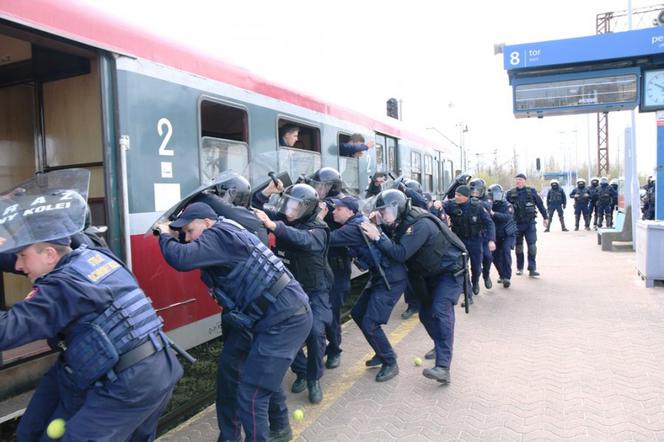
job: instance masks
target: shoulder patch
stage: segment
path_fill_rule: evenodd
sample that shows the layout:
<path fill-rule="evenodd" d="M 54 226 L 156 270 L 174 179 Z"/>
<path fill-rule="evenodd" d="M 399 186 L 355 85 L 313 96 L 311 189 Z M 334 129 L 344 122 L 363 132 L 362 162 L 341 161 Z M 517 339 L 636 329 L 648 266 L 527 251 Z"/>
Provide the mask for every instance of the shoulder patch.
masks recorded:
<path fill-rule="evenodd" d="M 93 250 L 85 250 L 80 256 L 80 257 L 72 262 L 71 267 L 84 277 L 86 279 L 95 284 L 100 282 L 123 266 L 100 252 Z"/>
<path fill-rule="evenodd" d="M 26 295 L 25 300 L 28 301 L 32 299 L 38 294 L 39 290 L 40 289 L 36 286 L 34 286 L 30 292 Z"/>
<path fill-rule="evenodd" d="M 405 234 L 406 235 L 411 235 L 413 232 L 413 226 L 410 226 L 406 229 Z"/>

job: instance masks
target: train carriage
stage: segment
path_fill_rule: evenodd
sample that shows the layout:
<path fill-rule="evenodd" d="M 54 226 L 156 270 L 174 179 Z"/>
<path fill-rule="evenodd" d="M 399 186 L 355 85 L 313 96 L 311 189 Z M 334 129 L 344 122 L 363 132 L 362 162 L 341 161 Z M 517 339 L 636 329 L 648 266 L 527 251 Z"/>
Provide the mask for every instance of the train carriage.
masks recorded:
<path fill-rule="evenodd" d="M 0 189 L 8 188 L 37 172 L 84 166 L 92 172 L 90 203 L 94 224 L 108 226 L 107 239 L 112 249 L 126 260 L 163 318 L 168 332 L 185 347 L 194 346 L 220 335 L 219 310 L 194 272 L 176 273 L 162 260 L 156 240 L 144 234 L 160 213 L 189 192 L 227 169 L 243 171 L 254 184 L 265 180 L 269 170 L 286 170 L 293 176 L 311 173 L 323 165 L 339 168 L 349 189 L 361 194 L 375 170 L 408 175 L 422 182 L 425 190 L 440 196 L 452 177 L 453 167 L 441 148 L 420 135 L 405 130 L 397 120 L 387 123 L 271 84 L 243 70 L 107 18 L 74 2 L 0 0 Z M 29 389 L 56 357 L 43 342 L 0 353 L 0 401 Z M 0 290 L 0 307 L 8 308 L 30 290 L 25 277 L 4 274 Z M 375 148 L 359 159 L 339 156 L 338 146 L 357 132 L 376 142 Z M 279 145 L 279 129 L 289 123 L 301 127 L 299 143 L 290 148 Z"/>

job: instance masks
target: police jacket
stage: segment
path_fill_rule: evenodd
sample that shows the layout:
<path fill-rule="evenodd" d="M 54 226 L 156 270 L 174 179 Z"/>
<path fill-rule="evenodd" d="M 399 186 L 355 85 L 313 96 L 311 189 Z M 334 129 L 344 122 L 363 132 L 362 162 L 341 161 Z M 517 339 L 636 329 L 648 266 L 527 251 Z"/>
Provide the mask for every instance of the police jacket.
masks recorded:
<path fill-rule="evenodd" d="M 280 260 L 252 234 L 235 222 L 222 219 L 211 227 L 205 230 L 199 238 L 189 243 L 182 244 L 169 234 L 161 234 L 159 240 L 162 253 L 168 264 L 179 271 L 201 270 L 201 277 L 215 299 L 227 312 L 236 311 L 246 313 L 253 322 L 247 327 L 256 330 L 264 330 L 290 317 L 308 303 L 308 298 L 298 283 L 284 267 Z M 274 299 L 268 307 L 264 302 L 265 298 Z"/>
<path fill-rule="evenodd" d="M 514 220 L 514 210 L 511 204 L 505 201 L 494 201 L 492 208 L 493 213 L 492 217 L 495 223 L 496 235 L 496 239 L 503 239 L 509 236 L 513 236 L 516 234 L 517 230 L 516 222 Z"/>
<path fill-rule="evenodd" d="M 589 203 L 590 199 L 590 192 L 588 188 L 585 187 L 580 189 L 577 185 L 570 193 L 570 198 L 574 199 L 575 203 L 575 207 L 581 206 L 581 207 L 585 206 Z"/>
<path fill-rule="evenodd" d="M 405 280 L 407 276 L 406 266 L 402 263 L 397 262 L 380 251 L 374 242 L 365 238 L 361 229 L 360 224 L 368 220 L 363 214 L 359 213 L 346 220 L 348 221 L 338 229 L 331 232 L 330 237 L 330 250 L 337 248 L 347 248 L 352 256 L 356 259 L 358 267 L 370 270 L 373 283 L 379 283 L 382 279 L 377 266 L 381 266 L 389 282 Z"/>
<path fill-rule="evenodd" d="M 104 376 L 124 376 L 121 372 L 167 346 L 161 335 L 162 322 L 152 307 L 150 301 L 138 286 L 132 274 L 120 263 L 99 249 L 90 249 L 83 246 L 62 257 L 51 272 L 35 280 L 32 290 L 24 300 L 14 305 L 7 311 L 0 312 L 0 350 L 10 349 L 40 339 L 47 339 L 52 347 L 63 349 L 59 362 L 69 367 L 68 373 L 73 373 L 70 380 L 77 388 L 83 390 L 90 387 Z M 126 366 L 118 367 L 128 353 L 147 343 L 153 350 L 144 357 Z M 181 369 L 175 361 L 173 377 L 180 377 Z M 163 373 L 165 380 L 172 381 L 168 373 Z M 118 372 L 112 374 L 114 367 Z"/>
<path fill-rule="evenodd" d="M 607 184 L 601 184 L 596 193 L 597 199 L 597 205 L 604 207 L 612 205 L 615 198 L 617 198 L 617 193 L 612 187 Z"/>
<path fill-rule="evenodd" d="M 215 212 L 219 216 L 235 221 L 250 232 L 257 236 L 265 245 L 268 245 L 268 232 L 264 225 L 256 216 L 252 211 L 244 207 L 231 204 L 214 194 L 203 193 L 195 198 L 192 202 L 203 202 L 209 205 Z"/>
<path fill-rule="evenodd" d="M 384 232 L 376 243 L 382 253 L 393 260 L 407 265 L 408 271 L 427 279 L 435 277 L 444 273 L 454 273 L 463 268 L 463 261 L 462 254 L 467 251 L 460 239 L 450 231 L 446 225 L 425 210 L 413 207 L 399 222 L 391 239 Z"/>
<path fill-rule="evenodd" d="M 328 261 L 332 271 L 336 274 L 343 273 L 348 274 L 350 279 L 351 267 L 351 258 L 346 247 L 330 247 L 328 251 Z M 334 221 L 333 212 L 334 208 L 331 199 L 333 198 L 326 198 L 325 201 L 328 207 L 328 212 L 323 220 L 327 223 L 331 233 L 332 232 L 342 227 L 342 226 Z M 341 198 L 342 196 L 336 197 Z"/>
<path fill-rule="evenodd" d="M 483 206 L 481 201 L 474 199 L 469 199 L 465 204 L 459 204 L 454 200 L 449 200 L 444 203 L 443 207 L 446 213 L 451 218 L 452 230 L 457 236 L 463 240 L 467 240 L 480 237 L 483 230 L 486 230 L 486 236 L 489 241 L 495 241 L 496 234 L 495 230 L 495 226 L 490 216 Z"/>
<path fill-rule="evenodd" d="M 418 192 L 410 188 L 406 188 L 404 192 L 407 197 L 411 199 L 412 206 L 417 207 L 424 209 L 427 209 L 427 202 L 424 196 Z"/>
<path fill-rule="evenodd" d="M 314 214 L 310 219 L 293 223 L 288 225 L 283 221 L 277 220 L 274 232 L 277 239 L 276 244 L 276 253 L 284 262 L 307 293 L 317 290 L 329 290 L 332 284 L 333 276 L 327 258 L 329 243 L 329 229 L 326 223 L 318 219 Z"/>
<path fill-rule="evenodd" d="M 591 205 L 595 205 L 597 203 L 598 199 L 598 195 L 599 185 L 595 185 L 591 184 L 588 188 L 589 193 L 590 197 L 590 201 Z"/>
<path fill-rule="evenodd" d="M 506 194 L 506 200 L 513 205 L 515 212 L 515 220 L 517 224 L 521 224 L 534 223 L 537 215 L 537 210 L 538 208 L 544 220 L 548 220 L 548 216 L 547 212 L 539 195 L 535 189 L 530 187 L 525 186 L 522 188 L 511 188 Z"/>
<path fill-rule="evenodd" d="M 566 198 L 565 192 L 560 188 L 557 189 L 551 188 L 547 194 L 546 201 L 548 207 L 565 207 L 567 203 Z"/>

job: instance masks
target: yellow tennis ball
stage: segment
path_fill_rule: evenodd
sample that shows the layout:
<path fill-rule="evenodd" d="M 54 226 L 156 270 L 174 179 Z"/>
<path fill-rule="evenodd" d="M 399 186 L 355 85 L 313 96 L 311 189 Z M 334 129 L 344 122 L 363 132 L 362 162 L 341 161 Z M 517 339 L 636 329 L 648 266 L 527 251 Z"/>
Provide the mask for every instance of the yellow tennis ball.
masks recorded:
<path fill-rule="evenodd" d="M 422 359 L 419 357 L 415 357 L 414 362 L 415 366 L 421 366 L 422 364 Z"/>
<path fill-rule="evenodd" d="M 304 411 L 301 409 L 295 409 L 293 413 L 293 417 L 295 421 L 302 421 L 304 418 Z"/>
<path fill-rule="evenodd" d="M 60 418 L 52 420 L 47 428 L 46 432 L 48 437 L 52 439 L 60 439 L 64 435 L 65 431 L 65 420 Z"/>

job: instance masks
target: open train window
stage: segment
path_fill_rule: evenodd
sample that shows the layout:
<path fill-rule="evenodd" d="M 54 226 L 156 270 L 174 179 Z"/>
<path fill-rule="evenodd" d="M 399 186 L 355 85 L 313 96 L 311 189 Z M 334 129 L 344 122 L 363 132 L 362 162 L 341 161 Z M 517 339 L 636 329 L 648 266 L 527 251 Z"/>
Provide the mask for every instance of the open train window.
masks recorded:
<path fill-rule="evenodd" d="M 231 170 L 241 173 L 245 173 L 248 165 L 248 116 L 245 109 L 232 106 L 208 100 L 202 100 L 200 108 L 201 130 L 200 159 L 201 183 L 206 184 L 212 181 L 221 173 L 227 170 Z"/>
<path fill-rule="evenodd" d="M 422 154 L 418 152 L 412 151 L 411 154 L 411 178 L 421 183 L 422 181 Z"/>
<path fill-rule="evenodd" d="M 316 127 L 307 125 L 300 122 L 283 119 L 279 119 L 278 124 L 278 141 L 280 147 L 291 148 L 321 153 L 320 140 L 320 129 Z"/>

